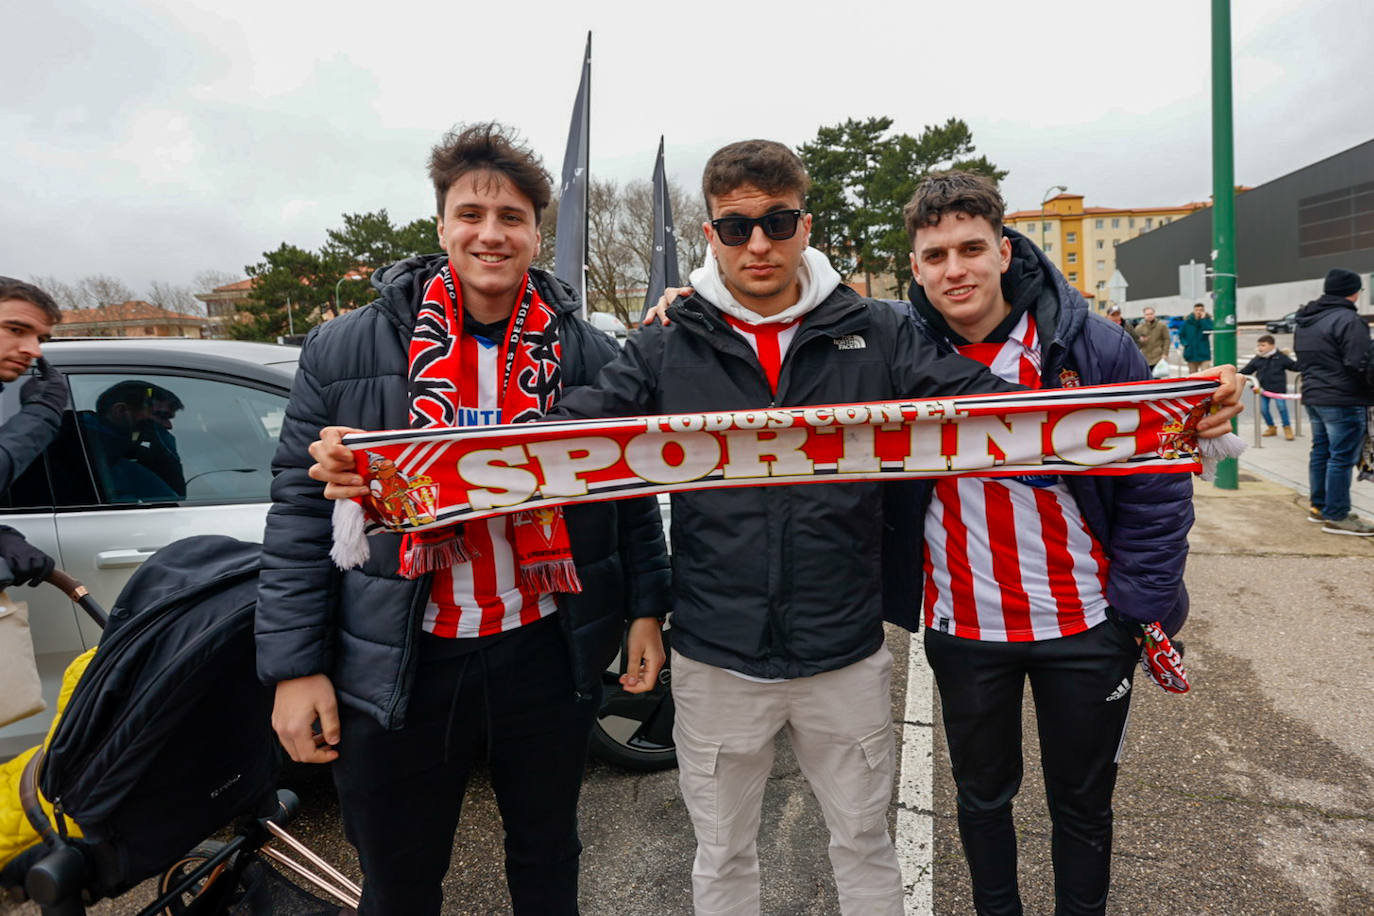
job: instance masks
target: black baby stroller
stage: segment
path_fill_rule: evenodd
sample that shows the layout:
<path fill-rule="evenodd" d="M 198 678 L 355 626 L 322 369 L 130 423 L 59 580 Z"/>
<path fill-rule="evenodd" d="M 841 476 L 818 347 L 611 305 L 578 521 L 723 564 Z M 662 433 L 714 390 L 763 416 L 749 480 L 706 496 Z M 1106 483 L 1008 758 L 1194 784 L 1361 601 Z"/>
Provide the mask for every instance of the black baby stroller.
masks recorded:
<path fill-rule="evenodd" d="M 273 790 L 280 753 L 270 727 L 272 692 L 256 679 L 252 629 L 259 568 L 259 546 L 220 536 L 186 538 L 157 552 L 130 578 L 107 619 L 81 585 L 59 571 L 50 578 L 104 627 L 102 638 L 47 741 L 26 763 L 19 789 L 24 812 L 41 840 L 3 867 L 0 884 L 22 887 L 47 916 L 80 916 L 91 902 L 119 895 L 147 879 L 161 875 L 160 895 L 140 916 L 203 914 L 330 916 L 356 908 L 360 889 L 284 831 L 298 804 L 293 794 Z M 285 879 L 267 860 L 276 861 L 339 901 L 331 904 Z M 268 843 L 275 841 L 290 847 L 309 862 L 302 865 Z M 231 824 L 235 835 L 226 842 L 201 842 Z"/>

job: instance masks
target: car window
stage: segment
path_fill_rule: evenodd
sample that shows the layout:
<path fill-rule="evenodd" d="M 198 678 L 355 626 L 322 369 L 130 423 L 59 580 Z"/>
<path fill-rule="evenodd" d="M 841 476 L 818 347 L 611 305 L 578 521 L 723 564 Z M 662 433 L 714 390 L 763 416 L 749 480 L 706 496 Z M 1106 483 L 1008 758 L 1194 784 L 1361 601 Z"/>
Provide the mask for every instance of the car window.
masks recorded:
<path fill-rule="evenodd" d="M 106 505 L 268 501 L 271 461 L 286 404 L 286 396 L 224 381 L 195 377 L 152 374 L 133 375 L 70 374 L 76 425 L 93 473 L 99 502 Z"/>
<path fill-rule="evenodd" d="M 46 469 L 42 460 L 35 460 L 20 474 L 7 492 L 0 493 L 0 510 L 20 510 L 47 509 L 53 507 L 53 497 Z M 8 422 L 21 409 L 20 392 L 24 378 L 8 385 L 0 393 L 0 426 Z"/>

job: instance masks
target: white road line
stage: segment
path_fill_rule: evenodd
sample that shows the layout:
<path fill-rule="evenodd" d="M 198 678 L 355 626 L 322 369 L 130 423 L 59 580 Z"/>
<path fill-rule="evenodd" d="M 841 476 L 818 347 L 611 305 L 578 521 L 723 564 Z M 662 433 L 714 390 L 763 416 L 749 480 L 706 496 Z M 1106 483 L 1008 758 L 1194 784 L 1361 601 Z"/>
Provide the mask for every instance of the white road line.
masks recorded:
<path fill-rule="evenodd" d="M 905 915 L 910 916 L 930 916 L 933 912 L 932 864 L 933 860 L 933 689 L 932 674 L 925 660 L 922 640 L 915 633 L 910 640 L 905 714 L 902 732 L 902 754 L 898 782 L 898 806 L 895 844 L 903 875 L 905 900 Z"/>

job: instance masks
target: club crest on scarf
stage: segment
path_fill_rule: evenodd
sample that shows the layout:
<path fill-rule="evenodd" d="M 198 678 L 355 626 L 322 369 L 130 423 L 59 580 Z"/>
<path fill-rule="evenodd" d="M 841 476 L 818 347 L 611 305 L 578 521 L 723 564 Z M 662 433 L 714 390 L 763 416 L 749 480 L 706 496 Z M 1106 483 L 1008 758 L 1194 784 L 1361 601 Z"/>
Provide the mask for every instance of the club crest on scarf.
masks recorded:
<path fill-rule="evenodd" d="M 457 380 L 478 367 L 462 365 L 463 310 L 460 287 L 455 282 L 451 263 L 446 263 L 426 287 L 410 345 L 408 382 L 411 428 L 456 427 L 465 413 L 461 394 Z M 498 406 L 505 423 L 536 421 L 553 406 L 561 390 L 561 348 L 555 314 L 541 298 L 528 272 L 499 353 Z M 542 591 L 580 592 L 562 510 L 545 508 L 517 514 L 513 520 L 514 546 L 523 582 Z M 460 524 L 406 533 L 401 546 L 400 572 L 411 579 L 467 561 L 476 555 Z M 386 496 L 371 499 L 370 506 L 383 524 L 418 524 L 408 513 L 426 513 L 432 522 L 438 486 L 427 477 L 407 481 L 393 463 L 394 474 L 379 481 Z"/>
<path fill-rule="evenodd" d="M 434 523 L 438 494 L 438 485 L 427 474 L 409 478 L 392 460 L 369 450 L 368 454 L 369 482 L 368 504 L 374 515 L 391 530 L 404 531 L 406 526 Z"/>

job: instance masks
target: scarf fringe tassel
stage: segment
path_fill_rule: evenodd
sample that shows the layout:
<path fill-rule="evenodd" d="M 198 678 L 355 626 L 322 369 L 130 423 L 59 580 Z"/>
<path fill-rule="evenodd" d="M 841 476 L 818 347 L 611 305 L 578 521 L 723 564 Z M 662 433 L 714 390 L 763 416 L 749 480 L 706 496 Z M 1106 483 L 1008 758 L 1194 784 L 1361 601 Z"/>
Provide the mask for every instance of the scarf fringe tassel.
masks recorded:
<path fill-rule="evenodd" d="M 1243 439 L 1233 433 L 1227 433 L 1219 437 L 1207 439 L 1199 439 L 1199 453 L 1202 463 L 1201 480 L 1210 481 L 1215 479 L 1217 466 L 1221 460 L 1238 457 L 1248 448 Z"/>
<path fill-rule="evenodd" d="M 330 557 L 339 569 L 346 570 L 362 566 L 370 557 L 370 547 L 365 533 L 366 519 L 362 507 L 354 500 L 335 500 L 332 513 L 333 541 L 330 552 Z"/>
<path fill-rule="evenodd" d="M 573 562 L 569 560 L 530 563 L 522 565 L 521 572 L 522 583 L 528 588 L 540 593 L 582 593 L 582 587 Z"/>
<path fill-rule="evenodd" d="M 404 548 L 399 573 L 406 578 L 415 579 L 423 575 L 449 568 L 457 564 L 468 562 L 477 555 L 459 534 L 436 543 L 420 543 L 411 538 L 406 539 L 411 542 Z"/>

